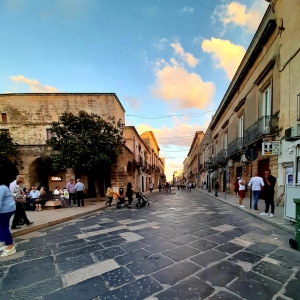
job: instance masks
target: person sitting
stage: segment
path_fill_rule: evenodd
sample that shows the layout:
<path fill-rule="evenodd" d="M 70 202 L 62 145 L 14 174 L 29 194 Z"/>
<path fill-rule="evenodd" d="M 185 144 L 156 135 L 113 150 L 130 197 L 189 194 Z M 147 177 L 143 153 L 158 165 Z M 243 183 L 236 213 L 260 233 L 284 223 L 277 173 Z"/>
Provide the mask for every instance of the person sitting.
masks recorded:
<path fill-rule="evenodd" d="M 25 210 L 28 211 L 30 210 L 30 200 L 31 202 L 30 194 L 30 190 L 29 188 L 25 188 L 25 186 L 23 190 L 24 192 L 25 198 L 25 202 L 24 207 L 25 205 Z"/>
<path fill-rule="evenodd" d="M 56 188 L 54 192 L 54 195 L 57 195 L 59 200 L 61 201 L 61 207 L 65 207 L 66 209 L 66 202 L 65 204 L 64 194 L 63 190 L 61 190 L 60 186 L 56 186 Z"/>
<path fill-rule="evenodd" d="M 30 192 L 30 203 L 31 211 L 37 210 L 36 211 L 38 210 L 34 208 L 36 207 L 35 201 L 39 199 L 40 193 L 36 188 L 35 186 L 32 186 L 32 188 Z"/>
<path fill-rule="evenodd" d="M 46 192 L 44 187 L 41 187 L 40 189 L 40 193 L 39 197 L 36 201 L 37 209 L 37 211 L 41 211 L 42 209 L 41 210 L 42 205 L 44 205 L 46 203 L 47 199 L 47 192 Z"/>

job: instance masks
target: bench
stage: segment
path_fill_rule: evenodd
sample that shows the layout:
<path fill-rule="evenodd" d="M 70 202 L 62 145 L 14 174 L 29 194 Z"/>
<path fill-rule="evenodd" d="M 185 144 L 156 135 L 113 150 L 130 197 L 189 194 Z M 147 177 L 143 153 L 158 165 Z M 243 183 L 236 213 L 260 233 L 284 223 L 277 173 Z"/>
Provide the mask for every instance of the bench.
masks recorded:
<path fill-rule="evenodd" d="M 43 209 L 46 210 L 54 210 L 60 208 L 61 208 L 61 202 L 58 198 L 57 195 L 49 194 L 47 196 L 48 201 L 47 199 L 46 203 L 43 205 Z"/>

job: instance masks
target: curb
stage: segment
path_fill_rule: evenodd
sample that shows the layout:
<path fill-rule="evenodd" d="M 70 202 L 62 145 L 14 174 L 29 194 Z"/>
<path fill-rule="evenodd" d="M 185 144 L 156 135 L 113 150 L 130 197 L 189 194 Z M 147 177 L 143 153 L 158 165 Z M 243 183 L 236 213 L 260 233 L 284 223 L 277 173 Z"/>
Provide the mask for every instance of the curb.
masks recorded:
<path fill-rule="evenodd" d="M 264 218 L 252 212 L 247 210 L 242 210 L 246 213 L 257 218 L 258 219 L 262 220 L 267 223 L 271 224 L 290 233 L 295 233 L 295 230 L 291 228 L 289 228 L 283 225 L 273 222 L 266 218 Z M 209 196 L 213 198 L 229 205 L 233 207 L 238 208 L 237 206 L 230 203 L 218 197 L 216 197 L 210 194 L 205 193 L 198 189 L 196 190 L 202 194 Z"/>
<path fill-rule="evenodd" d="M 27 227 L 16 232 L 11 232 L 11 234 L 13 238 L 17 237 L 36 231 L 54 226 L 59 224 L 64 223 L 73 219 L 75 219 L 79 217 L 87 215 L 103 210 L 107 209 L 109 207 L 104 206 L 104 207 L 97 208 L 89 211 L 80 213 L 60 219 L 48 222 L 47 223 L 34 226 Z M 112 206 L 115 206 L 117 204 L 112 204 Z"/>

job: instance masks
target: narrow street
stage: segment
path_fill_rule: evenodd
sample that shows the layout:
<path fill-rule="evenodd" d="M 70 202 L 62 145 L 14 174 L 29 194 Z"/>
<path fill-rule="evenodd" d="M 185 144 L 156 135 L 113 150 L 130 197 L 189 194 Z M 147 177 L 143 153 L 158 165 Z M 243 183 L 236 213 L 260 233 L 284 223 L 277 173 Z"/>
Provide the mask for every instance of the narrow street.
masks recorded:
<path fill-rule="evenodd" d="M 40 231 L 28 239 L 16 238 L 17 251 L 15 255 L 0 260 L 0 300 L 12 299 L 19 300 L 43 299 L 47 300 L 92 299 L 106 300 L 111 299 L 169 299 L 193 299 L 228 300 L 247 299 L 251 300 L 288 299 L 300 300 L 300 253 L 289 248 L 288 241 L 293 235 L 270 224 L 264 222 L 244 212 L 197 191 L 179 191 L 173 189 L 172 194 L 156 193 L 149 196 L 151 206 L 136 209 L 112 208 Z"/>

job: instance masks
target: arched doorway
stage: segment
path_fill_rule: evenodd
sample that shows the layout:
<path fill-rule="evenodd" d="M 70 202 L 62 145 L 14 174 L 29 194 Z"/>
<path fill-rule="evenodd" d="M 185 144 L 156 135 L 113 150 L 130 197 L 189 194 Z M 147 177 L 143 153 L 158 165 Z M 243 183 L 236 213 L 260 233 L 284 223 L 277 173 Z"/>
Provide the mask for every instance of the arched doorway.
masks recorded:
<path fill-rule="evenodd" d="M 4 178 L 5 180 L 4 184 L 8 186 L 9 186 L 10 183 L 16 179 L 16 177 L 19 173 L 19 172 L 15 164 L 10 161 L 10 160 L 7 159 L 0 163 L 0 172 L 3 174 L 5 174 Z"/>
<path fill-rule="evenodd" d="M 50 166 L 40 157 L 39 157 L 32 162 L 29 167 L 29 180 L 30 186 L 34 185 L 38 187 L 41 183 L 49 192 L 49 185 L 48 178 L 50 174 L 51 176 Z"/>

